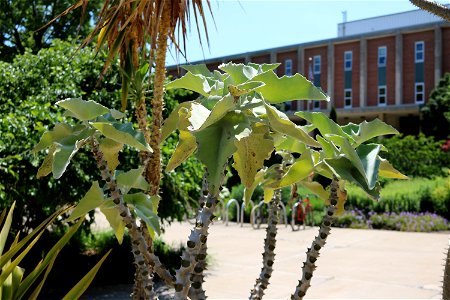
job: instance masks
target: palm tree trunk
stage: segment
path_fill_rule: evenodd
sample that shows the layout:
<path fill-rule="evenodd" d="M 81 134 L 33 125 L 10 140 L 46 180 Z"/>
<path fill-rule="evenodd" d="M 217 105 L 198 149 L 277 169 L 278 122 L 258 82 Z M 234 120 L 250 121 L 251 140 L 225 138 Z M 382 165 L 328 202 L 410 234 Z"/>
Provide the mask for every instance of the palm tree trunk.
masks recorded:
<path fill-rule="evenodd" d="M 154 152 L 150 156 L 149 164 L 145 172 L 146 178 L 151 186 L 150 194 L 154 195 L 158 194 L 161 175 L 161 157 L 160 153 L 161 133 L 161 128 L 163 119 L 162 114 L 164 103 L 163 97 L 164 93 L 164 84 L 166 76 L 166 71 L 165 64 L 169 30 L 170 26 L 171 8 L 170 1 L 166 1 L 162 15 L 162 19 L 159 25 L 160 29 L 158 35 L 156 53 L 156 64 L 153 91 L 153 99 L 151 103 L 152 109 L 152 125 L 150 145 Z"/>

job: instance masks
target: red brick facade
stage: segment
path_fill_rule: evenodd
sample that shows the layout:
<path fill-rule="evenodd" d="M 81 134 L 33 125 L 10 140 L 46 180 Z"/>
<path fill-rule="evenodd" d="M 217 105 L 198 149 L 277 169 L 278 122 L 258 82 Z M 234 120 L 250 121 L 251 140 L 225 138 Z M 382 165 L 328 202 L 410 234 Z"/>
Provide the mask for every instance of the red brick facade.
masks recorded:
<path fill-rule="evenodd" d="M 258 64 L 270 63 L 270 54 L 265 54 L 267 55 L 252 56 L 250 59 L 251 62 Z"/>
<path fill-rule="evenodd" d="M 442 75 L 446 73 L 446 72 L 450 72 L 450 28 L 443 28 L 442 31 L 442 50 L 443 56 L 442 54 L 443 64 L 443 70 Z"/>
<path fill-rule="evenodd" d="M 308 59 L 313 57 L 318 55 L 321 57 L 320 80 L 320 86 L 323 91 L 327 92 L 327 85 L 328 53 L 327 46 L 319 46 L 321 47 L 310 48 L 304 49 L 304 69 L 302 73 L 308 78 L 309 74 L 309 65 L 313 62 Z M 322 109 L 327 109 L 327 103 L 323 100 L 320 107 Z M 304 105 L 305 109 L 309 101 L 305 101 Z M 311 103 L 308 104 L 312 105 Z M 312 107 L 309 108 L 312 109 Z"/>
<path fill-rule="evenodd" d="M 289 51 L 291 52 L 287 52 L 277 53 L 276 61 L 282 64 L 276 69 L 276 73 L 280 76 L 284 75 L 285 73 L 285 62 L 290 59 L 292 62 L 292 75 L 296 73 L 298 73 L 297 66 L 298 66 L 297 51 Z"/>
<path fill-rule="evenodd" d="M 336 108 L 344 108 L 344 86 L 345 82 L 344 75 L 345 77 L 344 64 L 344 53 L 347 51 L 352 51 L 352 85 L 352 107 L 360 107 L 360 88 L 359 84 L 360 78 L 360 45 L 359 41 L 355 42 L 340 44 L 336 44 L 334 47 L 334 57 L 335 61 L 334 76 L 334 104 Z"/>

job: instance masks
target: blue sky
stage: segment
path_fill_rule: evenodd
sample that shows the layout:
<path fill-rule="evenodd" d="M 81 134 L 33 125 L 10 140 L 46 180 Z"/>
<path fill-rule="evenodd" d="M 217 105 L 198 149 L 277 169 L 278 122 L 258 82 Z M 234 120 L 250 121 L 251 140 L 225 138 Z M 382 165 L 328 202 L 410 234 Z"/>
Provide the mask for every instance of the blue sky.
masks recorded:
<path fill-rule="evenodd" d="M 196 62 L 205 59 L 258 50 L 300 43 L 332 38 L 337 36 L 337 24 L 343 21 L 343 11 L 347 11 L 347 20 L 350 21 L 416 9 L 408 0 L 377 1 L 373 0 L 363 1 L 317 0 L 313 1 L 299 0 L 284 1 L 276 0 L 243 0 L 239 1 L 233 0 L 211 0 L 211 7 L 214 15 L 215 25 L 209 13 L 207 20 L 210 43 L 209 48 L 203 37 L 203 50 L 202 52 L 194 22 L 191 26 L 192 31 L 188 34 L 187 47 L 187 58 L 189 62 Z M 177 60 L 173 55 L 169 54 L 167 60 L 168 65 L 176 64 Z M 181 56 L 178 60 L 182 65 L 187 62 Z"/>

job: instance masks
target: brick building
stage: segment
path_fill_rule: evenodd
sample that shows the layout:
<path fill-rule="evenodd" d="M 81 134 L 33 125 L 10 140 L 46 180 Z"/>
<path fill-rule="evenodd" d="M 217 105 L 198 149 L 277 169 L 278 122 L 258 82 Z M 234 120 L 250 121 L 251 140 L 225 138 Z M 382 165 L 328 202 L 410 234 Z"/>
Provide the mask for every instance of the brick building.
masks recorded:
<path fill-rule="evenodd" d="M 309 78 L 316 86 L 320 86 L 331 98 L 331 103 L 316 101 L 293 101 L 284 107 L 288 114 L 298 110 L 320 111 L 328 113 L 332 106 L 336 107 L 339 123 L 357 122 L 378 118 L 398 128 L 401 132 L 413 134 L 419 131 L 420 108 L 427 100 L 428 96 L 443 74 L 450 71 L 450 24 L 424 11 L 414 10 L 406 12 L 342 23 L 338 24 L 338 37 L 336 38 L 257 51 L 210 59 L 196 63 L 204 63 L 212 70 L 222 63 L 230 62 L 239 63 L 253 62 L 258 63 L 273 63 L 277 62 L 281 64 L 277 71 L 279 76 L 299 73 Z M 169 68 L 169 74 L 176 77 L 180 75 L 176 67 Z"/>

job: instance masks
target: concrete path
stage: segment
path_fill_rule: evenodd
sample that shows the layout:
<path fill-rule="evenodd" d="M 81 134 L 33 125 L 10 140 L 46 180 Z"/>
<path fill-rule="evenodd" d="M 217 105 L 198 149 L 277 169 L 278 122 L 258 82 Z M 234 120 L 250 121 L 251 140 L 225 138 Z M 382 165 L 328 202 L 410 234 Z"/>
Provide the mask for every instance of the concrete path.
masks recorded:
<path fill-rule="evenodd" d="M 321 256 L 317 262 L 317 269 L 312 280 L 312 285 L 307 294 L 307 299 L 440 299 L 443 266 L 449 233 L 410 233 L 374 230 L 344 229 L 333 228 L 326 245 L 321 251 Z M 264 229 L 254 230 L 248 224 L 242 228 L 232 222 L 228 227 L 217 221 L 211 228 L 208 243 L 211 264 L 207 274 L 205 286 L 209 299 L 247 299 L 262 266 L 261 255 L 265 233 Z M 317 228 L 309 228 L 305 230 L 293 232 L 290 227 L 279 224 L 274 271 L 264 299 L 288 299 L 294 290 L 300 276 L 302 262 L 306 257 L 305 252 L 317 232 Z M 162 239 L 174 245 L 185 242 L 192 226 L 186 223 L 173 223 L 165 232 Z"/>

